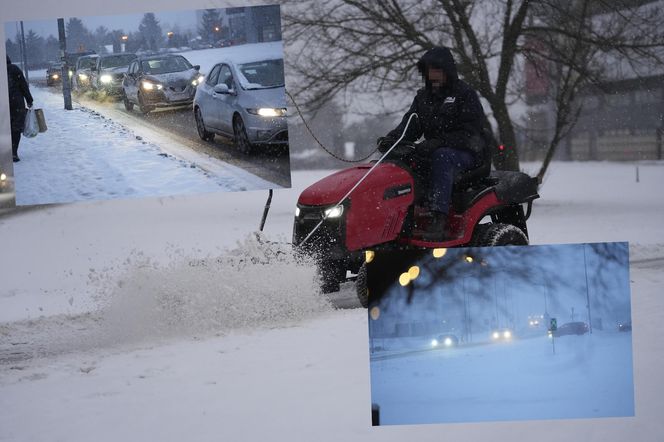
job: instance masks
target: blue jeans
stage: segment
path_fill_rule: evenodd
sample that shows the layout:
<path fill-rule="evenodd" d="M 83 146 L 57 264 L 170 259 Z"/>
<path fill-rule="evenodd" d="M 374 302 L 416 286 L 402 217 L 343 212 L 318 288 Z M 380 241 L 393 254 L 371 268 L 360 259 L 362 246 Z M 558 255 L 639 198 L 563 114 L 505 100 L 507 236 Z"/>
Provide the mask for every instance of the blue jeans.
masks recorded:
<path fill-rule="evenodd" d="M 475 156 L 469 151 L 445 147 L 437 149 L 433 153 L 431 159 L 432 168 L 431 169 L 432 193 L 431 210 L 438 211 L 447 214 L 449 210 L 452 192 L 452 187 L 456 176 L 460 173 L 477 167 L 477 162 Z"/>

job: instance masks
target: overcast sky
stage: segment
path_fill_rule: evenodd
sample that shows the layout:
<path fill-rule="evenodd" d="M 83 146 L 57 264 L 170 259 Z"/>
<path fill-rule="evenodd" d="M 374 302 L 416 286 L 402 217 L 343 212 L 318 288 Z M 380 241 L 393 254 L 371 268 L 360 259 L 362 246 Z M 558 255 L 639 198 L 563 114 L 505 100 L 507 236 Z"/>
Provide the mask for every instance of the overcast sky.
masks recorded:
<path fill-rule="evenodd" d="M 79 17 L 90 31 L 94 31 L 98 27 L 103 25 L 110 30 L 119 29 L 127 33 L 136 31 L 144 14 L 133 14 L 129 15 L 101 16 Z M 196 12 L 193 10 L 186 11 L 166 12 L 159 12 L 155 13 L 156 17 L 160 24 L 164 32 L 168 32 L 171 26 L 177 23 L 178 27 L 183 31 L 196 29 Z M 57 17 L 51 20 L 29 21 L 24 21 L 24 30 L 26 34 L 31 30 L 46 38 L 50 35 L 58 38 L 57 21 Z M 5 24 L 5 38 L 15 39 L 17 27 L 17 22 L 9 22 Z M 65 24 L 70 17 L 65 17 Z"/>

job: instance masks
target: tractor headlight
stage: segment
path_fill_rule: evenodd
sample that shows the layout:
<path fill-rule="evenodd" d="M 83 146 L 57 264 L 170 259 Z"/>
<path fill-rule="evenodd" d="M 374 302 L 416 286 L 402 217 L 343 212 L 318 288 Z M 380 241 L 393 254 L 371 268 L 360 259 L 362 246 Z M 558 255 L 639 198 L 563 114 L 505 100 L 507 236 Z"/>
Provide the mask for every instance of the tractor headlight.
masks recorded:
<path fill-rule="evenodd" d="M 73 71 L 71 70 L 68 71 L 68 76 L 71 78 L 73 75 Z"/>
<path fill-rule="evenodd" d="M 144 80 L 141 83 L 143 89 L 149 91 L 156 90 L 160 90 L 164 87 L 160 84 L 159 84 Z"/>
<path fill-rule="evenodd" d="M 102 75 L 100 78 L 100 82 L 103 84 L 107 84 L 112 82 L 112 77 L 113 76 L 105 74 L 107 75 Z"/>
<path fill-rule="evenodd" d="M 438 345 L 439 344 L 437 339 L 433 339 L 431 342 L 431 347 L 437 347 Z"/>
<path fill-rule="evenodd" d="M 286 116 L 288 110 L 284 108 L 259 108 L 257 109 L 246 109 L 250 114 L 257 115 L 264 117 L 273 117 Z"/>
<path fill-rule="evenodd" d="M 88 79 L 88 75 L 84 74 L 78 74 L 79 81 L 80 80 L 87 81 Z"/>
<path fill-rule="evenodd" d="M 343 213 L 343 206 L 339 205 L 326 209 L 324 212 L 326 218 L 336 218 L 340 217 Z"/>
<path fill-rule="evenodd" d="M 452 346 L 453 345 L 453 341 L 450 337 L 446 337 L 444 341 L 444 345 L 448 347 Z"/>

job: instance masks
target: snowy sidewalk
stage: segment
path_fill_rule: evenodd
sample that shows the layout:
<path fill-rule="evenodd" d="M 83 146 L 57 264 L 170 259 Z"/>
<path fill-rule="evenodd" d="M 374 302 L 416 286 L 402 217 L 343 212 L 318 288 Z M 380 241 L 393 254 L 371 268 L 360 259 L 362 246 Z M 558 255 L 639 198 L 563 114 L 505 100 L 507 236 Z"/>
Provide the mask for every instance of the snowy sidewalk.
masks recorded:
<path fill-rule="evenodd" d="M 63 99 L 60 95 L 41 88 L 32 87 L 35 105 L 44 109 L 49 130 L 32 139 L 23 137 L 19 149 L 20 162 L 14 164 L 17 205 L 59 203 L 88 200 L 135 197 L 152 197 L 221 191 L 237 191 L 267 189 L 276 185 L 231 165 L 218 168 L 218 173 L 213 173 L 200 167 L 194 162 L 177 157 L 164 151 L 157 145 L 136 135 L 129 129 L 85 107 L 74 104 L 74 109 L 70 111 L 63 110 Z"/>

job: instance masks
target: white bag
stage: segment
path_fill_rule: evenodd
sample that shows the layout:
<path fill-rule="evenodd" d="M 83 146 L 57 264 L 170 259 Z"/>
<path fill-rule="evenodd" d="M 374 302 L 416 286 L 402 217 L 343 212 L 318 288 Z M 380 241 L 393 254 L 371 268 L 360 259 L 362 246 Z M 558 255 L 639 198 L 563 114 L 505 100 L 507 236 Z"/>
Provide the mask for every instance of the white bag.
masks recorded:
<path fill-rule="evenodd" d="M 23 132 L 23 135 L 30 138 L 35 137 L 39 132 L 39 126 L 35 112 L 32 108 L 29 108 L 26 115 Z"/>

